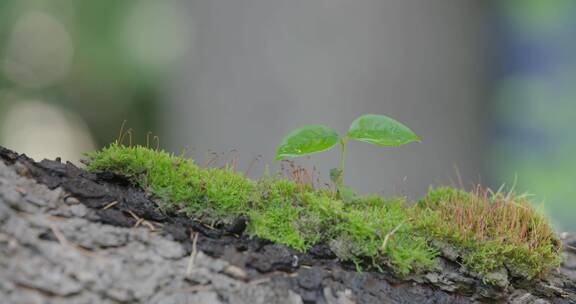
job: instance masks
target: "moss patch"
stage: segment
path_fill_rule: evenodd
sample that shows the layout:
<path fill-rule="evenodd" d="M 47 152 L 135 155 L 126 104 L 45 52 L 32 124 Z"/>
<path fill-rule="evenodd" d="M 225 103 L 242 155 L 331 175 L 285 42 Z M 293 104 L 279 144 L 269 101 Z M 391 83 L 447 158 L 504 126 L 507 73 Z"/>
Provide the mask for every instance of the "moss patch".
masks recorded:
<path fill-rule="evenodd" d="M 431 245 L 437 240 L 453 245 L 462 257 L 463 264 L 486 280 L 491 271 L 504 267 L 513 268 L 513 272 L 522 278 L 532 278 L 558 265 L 559 257 L 557 240 L 543 217 L 534 211 L 525 199 L 501 195 L 483 196 L 479 193 L 470 193 L 450 188 L 434 189 L 414 207 L 406 207 L 404 198 L 385 199 L 379 196 L 359 196 L 342 201 L 328 189 L 314 189 L 309 185 L 293 180 L 270 178 L 253 181 L 230 169 L 202 168 L 196 165 L 193 160 L 139 146 L 125 147 L 115 143 L 100 151 L 89 153 L 89 170 L 113 172 L 125 176 L 161 200 L 161 208 L 171 212 L 185 212 L 191 217 L 210 224 L 226 223 L 240 215 L 246 215 L 250 219 L 247 231 L 249 235 L 266 239 L 304 251 L 319 243 L 328 244 L 341 260 L 353 262 L 358 268 L 367 267 L 379 269 L 389 265 L 400 276 L 422 270 L 432 269 L 438 251 Z"/>
<path fill-rule="evenodd" d="M 391 265 L 399 275 L 406 275 L 416 269 L 427 269 L 433 266 L 433 259 L 436 255 L 436 251 L 429 246 L 424 238 L 414 233 L 413 224 L 404 205 L 404 199 L 399 198 L 388 200 L 375 196 L 359 197 L 351 204 L 341 209 L 338 214 L 341 219 L 334 227 L 334 238 L 331 242 L 331 246 L 338 255 L 359 265 L 362 260 L 368 257 L 372 265 L 377 268 L 383 264 Z"/>
<path fill-rule="evenodd" d="M 414 218 L 418 219 L 415 223 L 415 228 L 429 239 L 441 240 L 451 245 L 459 251 L 464 266 L 486 279 L 487 274 L 505 267 L 514 276 L 526 279 L 531 279 L 560 265 L 560 243 L 544 217 L 534 209 L 526 198 L 509 193 L 494 193 L 479 189 L 470 193 L 450 188 L 430 189 L 427 196 L 411 209 Z"/>
<path fill-rule="evenodd" d="M 207 168 L 200 168 L 191 160 L 161 151 L 156 151 L 140 146 L 129 147 L 114 144 L 102 150 L 88 154 L 90 162 L 88 169 L 92 171 L 108 171 L 128 177 L 135 183 L 161 199 L 163 203 L 161 207 L 167 210 L 184 211 L 190 215 L 199 218 L 203 218 L 207 221 L 226 220 L 244 213 L 248 208 L 248 204 L 256 186 L 254 182 L 228 168 L 223 169 Z"/>

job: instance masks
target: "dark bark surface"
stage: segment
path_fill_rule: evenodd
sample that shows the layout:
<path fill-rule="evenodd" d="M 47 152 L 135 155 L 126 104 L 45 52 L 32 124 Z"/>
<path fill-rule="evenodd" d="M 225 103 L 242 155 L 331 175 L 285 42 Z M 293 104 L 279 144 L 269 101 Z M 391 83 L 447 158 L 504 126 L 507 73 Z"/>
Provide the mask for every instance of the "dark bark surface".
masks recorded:
<path fill-rule="evenodd" d="M 15 303 L 330 303 L 467 303 L 486 302 L 531 303 L 576 303 L 576 237 L 564 234 L 565 262 L 559 270 L 536 282 L 524 283 L 506 279 L 500 287 L 486 285 L 461 269 L 459 265 L 439 256 L 437 271 L 400 279 L 389 272 L 358 272 L 350 265 L 338 262 L 327 247 L 318 246 L 306 253 L 300 253 L 280 245 L 242 235 L 247 219 L 241 218 L 228 227 L 211 228 L 183 216 L 159 212 L 154 201 L 145 191 L 132 185 L 121 177 L 107 173 L 89 173 L 71 164 L 45 160 L 37 163 L 26 157 L 0 147 L 0 303 Z"/>

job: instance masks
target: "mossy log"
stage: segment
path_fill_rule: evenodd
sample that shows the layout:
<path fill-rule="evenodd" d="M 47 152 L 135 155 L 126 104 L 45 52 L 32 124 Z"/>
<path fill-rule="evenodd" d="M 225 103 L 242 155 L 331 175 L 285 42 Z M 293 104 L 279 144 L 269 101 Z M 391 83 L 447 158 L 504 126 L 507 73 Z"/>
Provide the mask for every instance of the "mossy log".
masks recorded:
<path fill-rule="evenodd" d="M 517 282 L 510 278 L 494 277 L 495 282 L 505 280 L 505 284 L 489 284 L 461 269 L 453 246 L 441 243 L 433 244 L 440 251 L 434 259 L 435 269 L 400 277 L 390 268 L 357 270 L 353 263 L 341 261 L 327 244 L 320 242 L 302 251 L 243 233 L 249 219 L 241 215 L 216 228 L 182 214 L 162 212 L 155 197 L 118 174 L 104 172 L 96 173 L 88 172 L 71 164 L 45 160 L 37 163 L 25 156 L 0 147 L 0 302 L 13 303 L 415 303 L 472 303 L 479 302 L 528 303 L 575 303 L 576 293 L 576 238 L 568 234 L 563 235 L 563 266 L 535 280 Z"/>

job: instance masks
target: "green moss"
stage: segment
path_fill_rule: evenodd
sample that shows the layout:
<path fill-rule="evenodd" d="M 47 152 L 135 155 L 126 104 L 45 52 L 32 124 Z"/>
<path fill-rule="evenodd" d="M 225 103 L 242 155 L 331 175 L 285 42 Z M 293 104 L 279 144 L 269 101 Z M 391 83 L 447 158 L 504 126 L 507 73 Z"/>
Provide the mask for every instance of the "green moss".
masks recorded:
<path fill-rule="evenodd" d="M 300 198 L 304 211 L 297 223 L 297 229 L 302 233 L 308 237 L 310 244 L 327 243 L 333 239 L 336 233 L 334 227 L 342 221 L 342 210 L 345 204 L 340 200 L 333 199 L 333 193 L 326 191 L 318 191 L 312 192 L 308 191 L 300 194 Z"/>
<path fill-rule="evenodd" d="M 336 237 L 332 242 L 332 246 L 337 254 L 344 259 L 350 260 L 359 265 L 363 258 L 369 257 L 373 266 L 378 268 L 386 264 L 391 265 L 400 275 L 406 275 L 416 268 L 428 268 L 433 265 L 432 261 L 437 253 L 429 247 L 425 239 L 413 233 L 413 226 L 406 209 L 403 205 L 404 199 L 395 199 L 387 201 L 379 197 L 371 196 L 359 199 L 339 212 L 340 221 L 334 228 Z"/>
<path fill-rule="evenodd" d="M 225 220 L 245 212 L 248 202 L 254 191 L 255 183 L 230 169 L 201 168 L 194 164 L 193 160 L 183 158 L 160 151 L 156 151 L 140 146 L 129 147 L 114 144 L 100 151 L 87 154 L 90 161 L 88 169 L 92 171 L 108 171 L 126 176 L 134 182 L 162 200 L 162 207 L 167 210 L 184 211 L 191 215 L 212 220 Z"/>
<path fill-rule="evenodd" d="M 355 196 L 343 201 L 329 189 L 314 189 L 308 185 L 289 180 L 267 178 L 256 181 L 247 178 L 231 169 L 201 168 L 192 160 L 139 146 L 129 147 L 113 144 L 103 150 L 89 153 L 89 170 L 113 172 L 125 176 L 159 199 L 161 208 L 171 212 L 185 212 L 191 217 L 207 223 L 225 223 L 240 215 L 249 216 L 248 234 L 305 251 L 317 244 L 328 244 L 340 260 L 354 262 L 359 269 L 368 266 L 379 269 L 390 265 L 400 276 L 433 267 L 437 250 L 429 244 L 438 239 L 453 246 L 460 252 L 464 266 L 483 276 L 498 268 L 507 267 L 520 277 L 531 278 L 552 269 L 559 262 L 558 243 L 546 221 L 530 207 L 524 199 L 502 194 L 469 193 L 451 188 L 432 189 L 426 197 L 412 207 L 406 207 L 404 198 L 385 199 L 380 196 Z"/>
<path fill-rule="evenodd" d="M 254 194 L 252 208 L 245 211 L 248 213 L 250 220 L 248 228 L 248 233 L 278 243 L 283 244 L 302 251 L 306 250 L 309 246 L 305 236 L 298 231 L 295 223 L 299 219 L 302 208 L 298 206 L 296 201 L 298 189 L 298 186 L 294 183 L 284 180 L 275 181 L 270 179 L 264 179 L 259 182 L 257 186 L 257 190 Z"/>
<path fill-rule="evenodd" d="M 464 202 L 469 202 L 472 198 L 471 194 L 463 190 L 449 187 L 438 187 L 440 188 L 430 189 L 426 195 L 426 197 L 417 202 L 421 205 L 428 205 L 428 206 L 432 205 L 436 206 L 436 205 L 449 200 L 456 200 Z"/>
<path fill-rule="evenodd" d="M 309 248 L 305 235 L 301 234 L 295 226 L 295 223 L 300 216 L 301 209 L 279 201 L 278 204 L 272 204 L 261 210 L 249 212 L 250 217 L 249 234 L 270 240 L 276 243 L 287 245 L 297 250 L 304 251 Z"/>
<path fill-rule="evenodd" d="M 250 222 L 248 229 L 250 234 L 292 247 L 304 252 L 314 245 L 326 240 L 330 235 L 330 230 L 335 221 L 335 211 L 342 202 L 331 199 L 331 194 L 325 191 L 317 191 L 308 186 L 300 185 L 288 180 L 276 180 L 264 179 L 259 182 L 253 206 L 249 212 Z"/>
<path fill-rule="evenodd" d="M 414 217 L 418 219 L 416 227 L 420 234 L 430 239 L 441 240 L 451 245 L 459 251 L 464 266 L 483 277 L 489 273 L 506 267 L 514 276 L 525 279 L 531 279 L 558 266 L 560 262 L 560 250 L 559 241 L 543 216 L 534 209 L 526 199 L 512 194 L 493 193 L 480 190 L 470 193 L 448 188 L 430 189 L 428 194 L 412 211 Z"/>

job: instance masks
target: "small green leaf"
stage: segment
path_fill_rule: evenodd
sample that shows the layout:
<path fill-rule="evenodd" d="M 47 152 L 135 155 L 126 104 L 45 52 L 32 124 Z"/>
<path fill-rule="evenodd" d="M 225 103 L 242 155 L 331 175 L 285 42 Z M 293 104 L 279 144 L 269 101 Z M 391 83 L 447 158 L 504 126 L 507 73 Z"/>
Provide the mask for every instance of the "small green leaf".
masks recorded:
<path fill-rule="evenodd" d="M 276 160 L 288 157 L 296 157 L 324 151 L 329 149 L 339 143 L 339 136 L 336 131 L 331 128 L 321 125 L 308 125 L 293 131 L 285 137 L 280 145 L 277 149 Z"/>
<path fill-rule="evenodd" d="M 398 146 L 412 142 L 419 142 L 420 138 L 407 127 L 399 122 L 393 119 L 383 115 L 368 114 L 359 117 L 351 124 L 347 136 L 348 138 L 380 146 Z"/>
<path fill-rule="evenodd" d="M 339 168 L 333 168 L 329 170 L 330 179 L 335 185 L 339 185 L 342 183 L 343 179 L 343 170 Z"/>

